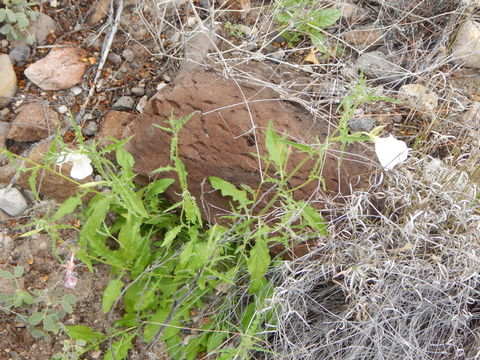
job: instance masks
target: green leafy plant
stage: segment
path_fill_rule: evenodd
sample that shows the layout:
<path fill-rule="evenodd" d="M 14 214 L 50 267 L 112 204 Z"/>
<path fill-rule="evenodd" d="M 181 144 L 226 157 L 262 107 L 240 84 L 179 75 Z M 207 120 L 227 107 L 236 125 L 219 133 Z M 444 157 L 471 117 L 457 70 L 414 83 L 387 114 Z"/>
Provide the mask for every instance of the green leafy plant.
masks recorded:
<path fill-rule="evenodd" d="M 30 20 L 33 21 L 37 19 L 37 14 L 33 9 L 36 3 L 25 0 L 4 0 L 3 5 L 0 9 L 0 33 L 6 36 L 8 40 L 20 41 L 25 40 L 30 43 L 34 43 L 34 38 L 32 34 L 24 35 L 24 32 L 28 27 Z"/>
<path fill-rule="evenodd" d="M 25 324 L 34 338 L 43 338 L 48 342 L 51 338 L 51 334 L 57 335 L 63 327 L 60 320 L 73 311 L 72 305 L 76 302 L 76 298 L 73 294 L 65 293 L 63 289 L 57 288 L 50 291 L 31 290 L 33 291 L 22 290 L 19 279 L 24 275 L 24 268 L 20 266 L 16 266 L 12 272 L 4 270 L 0 270 L 0 277 L 6 280 L 10 280 L 10 285 L 13 291 L 0 293 L 0 309 L 8 314 L 12 313 L 16 315 L 16 320 Z"/>
<path fill-rule="evenodd" d="M 32 229 L 25 236 L 44 231 L 50 235 L 53 243 L 61 239 L 60 230 L 67 229 L 79 232 L 74 254 L 92 271 L 97 263 L 107 263 L 111 269 L 111 278 L 102 295 L 101 310 L 111 316 L 121 315 L 107 333 L 103 334 L 85 326 L 63 327 L 72 340 L 65 341 L 63 350 L 56 359 L 74 359 L 103 343 L 108 346 L 103 359 L 126 359 L 137 340 L 149 347 L 162 341 L 172 359 L 194 359 L 203 353 L 220 359 L 249 358 L 253 351 L 268 352 L 267 329 L 275 329 L 275 308 L 271 299 L 275 285 L 270 276 L 282 259 L 271 256 L 270 247 L 275 245 L 288 249 L 298 241 L 328 236 L 327 223 L 316 209 L 306 202 L 295 198 L 294 192 L 314 181 L 323 184 L 320 174 L 327 149 L 335 142 L 345 144 L 369 140 L 368 134 L 349 134 L 345 123 L 360 104 L 377 99 L 367 89 L 365 83 L 359 83 L 341 104 L 342 116 L 338 130 L 329 138 L 317 145 L 305 145 L 290 141 L 270 123 L 264 132 L 266 152 L 257 155 L 262 163 L 262 179 L 257 187 L 237 186 L 219 177 L 209 177 L 212 188 L 230 201 L 231 214 L 223 219 L 228 226 L 204 224 L 196 198 L 189 192 L 188 173 L 179 155 L 179 134 L 192 115 L 178 119 L 171 117 L 157 127 L 170 134 L 170 163 L 154 171 L 157 180 L 144 187 L 135 185 L 134 158 L 124 148 L 125 141 L 112 140 L 112 145 L 99 149 L 95 142 L 85 145 L 79 128 L 73 123 L 80 152 L 91 159 L 92 165 L 104 180 L 83 185 L 69 178 L 80 187 L 78 194 L 68 199 L 55 211 L 27 225 Z M 65 147 L 61 138 L 57 135 L 43 164 L 28 163 L 32 188 L 36 195 L 35 180 L 38 171 L 46 170 L 68 179 L 52 166 Z M 180 200 L 173 204 L 165 200 L 163 193 L 176 182 Z M 294 186 L 290 184 L 301 169 L 310 169 L 305 182 Z M 64 221 L 66 215 L 77 217 L 82 225 L 79 230 Z M 38 325 L 52 314 L 43 312 L 30 321 Z M 27 307 L 33 304 L 28 294 L 15 297 Z M 290 159 L 293 152 L 302 153 L 303 159 L 294 162 Z M 8 153 L 12 162 L 21 157 Z M 269 215 L 277 210 L 275 222 Z M 115 153 L 115 161 L 105 155 Z M 84 205 L 87 193 L 92 198 Z"/>
<path fill-rule="evenodd" d="M 276 0 L 275 20 L 282 28 L 281 34 L 287 41 L 290 46 L 296 44 L 305 36 L 311 40 L 312 45 L 322 52 L 326 51 L 324 44 L 325 40 L 322 30 L 332 25 L 337 22 L 341 15 L 341 10 L 330 8 L 318 9 L 318 2 L 315 0 Z"/>

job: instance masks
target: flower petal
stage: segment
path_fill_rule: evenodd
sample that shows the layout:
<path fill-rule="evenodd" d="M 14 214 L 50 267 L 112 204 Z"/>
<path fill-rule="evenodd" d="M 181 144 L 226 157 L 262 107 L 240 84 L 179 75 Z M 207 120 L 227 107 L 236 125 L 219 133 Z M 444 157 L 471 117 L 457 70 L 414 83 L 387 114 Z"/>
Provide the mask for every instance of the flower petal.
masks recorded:
<path fill-rule="evenodd" d="M 407 159 L 409 150 L 405 142 L 397 139 L 390 135 L 389 137 L 383 138 L 377 138 L 375 141 L 375 150 L 380 163 L 386 171 L 393 169 L 396 165 L 402 163 Z"/>
<path fill-rule="evenodd" d="M 71 177 L 78 180 L 82 180 L 92 174 L 93 170 L 91 165 L 91 161 L 86 155 L 80 154 L 76 154 L 72 153 L 75 157 L 72 156 L 70 160 L 73 164 L 70 174 Z"/>

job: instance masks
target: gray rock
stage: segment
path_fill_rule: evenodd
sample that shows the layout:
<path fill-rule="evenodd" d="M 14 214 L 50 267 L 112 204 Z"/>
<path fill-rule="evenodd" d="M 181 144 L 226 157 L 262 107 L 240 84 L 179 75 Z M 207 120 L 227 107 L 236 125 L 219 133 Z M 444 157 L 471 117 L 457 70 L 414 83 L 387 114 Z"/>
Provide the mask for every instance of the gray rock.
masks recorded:
<path fill-rule="evenodd" d="M 382 52 L 378 51 L 373 51 L 361 55 L 357 60 L 357 66 L 368 78 L 375 79 L 379 83 L 386 83 L 400 81 L 405 78 L 405 70 L 400 66 L 388 60 Z"/>
<path fill-rule="evenodd" d="M 0 247 L 4 249 L 12 249 L 14 245 L 14 242 L 12 238 L 6 235 L 0 235 Z"/>
<path fill-rule="evenodd" d="M 31 23 L 30 24 L 27 29 L 27 34 L 33 34 L 38 45 L 44 45 L 47 39 L 48 35 L 54 32 L 57 28 L 57 23 L 49 16 L 45 14 L 41 13 L 37 20 Z"/>
<path fill-rule="evenodd" d="M 459 28 L 455 36 L 455 40 L 452 46 L 452 52 L 453 62 L 458 65 L 463 65 L 470 68 L 479 69 L 480 67 L 480 23 L 472 20 L 466 20 Z"/>
<path fill-rule="evenodd" d="M 284 59 L 285 53 L 284 51 L 280 50 L 278 51 L 277 51 L 268 55 L 271 59 L 278 61 L 282 61 Z"/>
<path fill-rule="evenodd" d="M 30 57 L 31 53 L 31 51 L 30 47 L 24 44 L 20 44 L 12 50 L 10 51 L 9 56 L 12 63 L 23 67 Z"/>
<path fill-rule="evenodd" d="M 134 52 L 131 50 L 127 48 L 122 51 L 122 56 L 125 60 L 129 62 L 133 60 L 135 56 Z"/>
<path fill-rule="evenodd" d="M 108 61 L 113 65 L 118 65 L 122 63 L 122 59 L 121 56 L 115 53 L 111 52 L 107 57 Z"/>
<path fill-rule="evenodd" d="M 82 133 L 86 136 L 92 136 L 96 134 L 98 129 L 98 124 L 94 121 L 89 121 L 86 126 L 82 128 Z"/>
<path fill-rule="evenodd" d="M 17 79 L 9 56 L 5 54 L 1 54 L 0 57 L 0 109 L 2 109 L 8 105 L 11 101 L 17 90 Z"/>
<path fill-rule="evenodd" d="M 112 107 L 112 110 L 123 111 L 128 110 L 132 110 L 135 104 L 135 100 L 132 97 L 128 96 L 121 96 L 115 103 Z"/>
<path fill-rule="evenodd" d="M 353 132 L 359 132 L 361 131 L 366 132 L 370 132 L 372 129 L 375 122 L 375 120 L 371 118 L 367 117 L 359 117 L 357 118 L 352 118 L 348 121 L 348 125 L 352 133 Z"/>
<path fill-rule="evenodd" d="M 76 95 L 80 95 L 83 91 L 83 89 L 79 86 L 75 86 L 71 88 L 70 87 L 70 92 L 74 94 L 72 95 L 78 96 Z"/>
<path fill-rule="evenodd" d="M 28 205 L 24 197 L 21 192 L 17 189 L 12 187 L 8 187 L 6 188 L 0 189 L 0 209 L 4 211 L 11 216 L 18 216 L 22 214 L 27 209 Z"/>
<path fill-rule="evenodd" d="M 131 93 L 135 96 L 136 96 L 140 97 L 145 95 L 145 88 L 141 87 L 135 87 L 131 89 Z"/>

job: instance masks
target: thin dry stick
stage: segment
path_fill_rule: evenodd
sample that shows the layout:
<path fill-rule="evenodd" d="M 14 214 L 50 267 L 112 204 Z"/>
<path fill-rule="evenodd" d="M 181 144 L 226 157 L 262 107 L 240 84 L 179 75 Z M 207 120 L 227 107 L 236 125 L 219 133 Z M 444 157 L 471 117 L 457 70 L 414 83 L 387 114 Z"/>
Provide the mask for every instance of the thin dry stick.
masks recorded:
<path fill-rule="evenodd" d="M 110 12 L 112 16 L 115 11 L 115 17 L 111 25 L 109 32 L 106 37 L 104 41 L 102 51 L 102 55 L 96 71 L 96 73 L 88 94 L 83 104 L 81 109 L 77 115 L 75 119 L 76 123 L 83 124 L 83 117 L 85 113 L 87 106 L 95 91 L 97 83 L 101 75 L 101 72 L 103 68 L 110 50 L 112 43 L 119 26 L 121 14 L 122 14 L 124 4 L 123 0 L 116 0 L 116 10 L 114 4 L 114 0 L 110 0 Z"/>

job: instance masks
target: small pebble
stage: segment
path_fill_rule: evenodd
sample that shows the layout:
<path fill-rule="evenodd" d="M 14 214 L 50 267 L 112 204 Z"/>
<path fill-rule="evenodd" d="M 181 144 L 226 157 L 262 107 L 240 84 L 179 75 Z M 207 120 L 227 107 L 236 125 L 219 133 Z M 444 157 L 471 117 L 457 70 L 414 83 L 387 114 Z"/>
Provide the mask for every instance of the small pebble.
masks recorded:
<path fill-rule="evenodd" d="M 62 105 L 58 107 L 57 108 L 57 112 L 61 114 L 64 114 L 68 112 L 69 110 L 67 106 L 63 105 Z"/>
<path fill-rule="evenodd" d="M 161 82 L 163 83 L 159 83 L 156 87 L 156 90 L 159 91 L 166 87 L 167 85 L 168 84 Z"/>
<path fill-rule="evenodd" d="M 115 53 L 111 52 L 107 57 L 108 61 L 114 65 L 119 65 L 122 61 L 122 60 L 121 56 Z"/>
<path fill-rule="evenodd" d="M 122 52 L 122 56 L 125 60 L 129 62 L 133 60 L 135 56 L 134 52 L 132 50 L 128 49 L 124 49 Z"/>
<path fill-rule="evenodd" d="M 167 82 L 167 83 L 172 81 L 172 78 L 167 74 L 163 74 L 161 78 L 162 78 L 163 81 Z"/>
<path fill-rule="evenodd" d="M 75 96 L 80 95 L 83 91 L 83 89 L 79 86 L 75 86 L 71 88 L 70 87 L 70 92 L 74 94 Z"/>
<path fill-rule="evenodd" d="M 348 125 L 351 131 L 354 132 L 364 131 L 365 132 L 370 132 L 374 126 L 375 120 L 371 118 L 367 117 L 361 117 L 359 118 L 353 118 L 348 121 Z"/>
<path fill-rule="evenodd" d="M 140 97 L 145 95 L 145 89 L 142 87 L 135 87 L 131 89 L 131 93 L 135 96 L 136 96 Z"/>
<path fill-rule="evenodd" d="M 82 129 L 82 131 L 83 135 L 87 136 L 91 136 L 95 135 L 98 129 L 98 124 L 94 121 L 89 121 Z"/>
<path fill-rule="evenodd" d="M 140 113 L 143 113 L 148 103 L 148 97 L 145 95 L 139 100 L 136 107 L 136 111 Z"/>
<path fill-rule="evenodd" d="M 92 113 L 88 113 L 84 115 L 83 120 L 85 121 L 92 120 L 94 117 Z"/>
<path fill-rule="evenodd" d="M 115 103 L 112 107 L 113 110 L 123 111 L 128 110 L 132 110 L 135 104 L 135 100 L 132 97 L 128 96 L 121 96 Z"/>
<path fill-rule="evenodd" d="M 7 48 L 9 45 L 9 41 L 4 39 L 0 42 L 2 48 Z"/>

